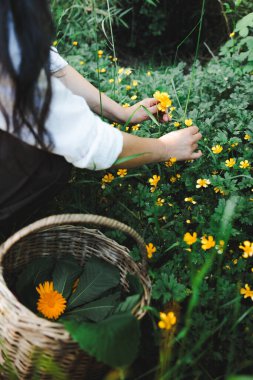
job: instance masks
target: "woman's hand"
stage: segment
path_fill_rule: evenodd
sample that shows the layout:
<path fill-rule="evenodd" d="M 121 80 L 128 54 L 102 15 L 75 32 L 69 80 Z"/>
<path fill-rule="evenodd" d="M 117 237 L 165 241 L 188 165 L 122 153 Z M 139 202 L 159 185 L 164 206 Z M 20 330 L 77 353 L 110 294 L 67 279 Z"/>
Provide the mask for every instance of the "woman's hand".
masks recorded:
<path fill-rule="evenodd" d="M 156 116 L 157 115 L 158 117 L 159 112 L 157 107 L 158 101 L 154 98 L 147 98 L 143 100 L 130 107 L 124 108 L 122 110 L 122 121 L 126 123 L 129 119 L 129 123 L 134 124 L 139 123 L 146 120 L 150 118 L 149 114 L 147 113 L 146 109 L 152 114 Z M 170 120 L 169 116 L 165 113 L 162 117 L 162 121 L 166 122 Z"/>

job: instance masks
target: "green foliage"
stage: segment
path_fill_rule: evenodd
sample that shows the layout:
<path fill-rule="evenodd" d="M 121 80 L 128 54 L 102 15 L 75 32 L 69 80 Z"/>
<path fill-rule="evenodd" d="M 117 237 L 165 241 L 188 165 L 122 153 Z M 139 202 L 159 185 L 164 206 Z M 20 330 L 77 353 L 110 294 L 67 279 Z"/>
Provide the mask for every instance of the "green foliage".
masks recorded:
<path fill-rule="evenodd" d="M 236 65 L 235 69 L 244 73 L 249 73 L 253 71 L 253 12 L 247 15 L 237 22 L 234 31 L 235 37 L 226 43 L 221 50 L 221 55 L 226 56 L 227 58 L 228 54 L 233 60 Z"/>
<path fill-rule="evenodd" d="M 98 361 L 102 361 L 110 366 L 115 367 L 130 365 L 136 357 L 138 350 L 140 336 L 139 323 L 135 317 L 130 313 L 126 313 L 122 314 L 114 315 L 96 324 L 80 323 L 73 321 L 64 322 L 64 326 L 70 333 L 74 340 L 78 342 L 81 348 L 91 355 L 96 357 Z"/>
<path fill-rule="evenodd" d="M 68 310 L 71 310 L 76 307 L 90 302 L 102 296 L 100 295 L 111 289 L 119 285 L 120 275 L 117 267 L 115 267 L 94 257 L 92 257 L 86 264 L 81 275 L 79 279 L 78 285 L 75 292 L 71 295 L 68 301 Z"/>
<path fill-rule="evenodd" d="M 203 153 L 202 159 L 192 162 L 176 162 L 167 166 L 162 163 L 129 170 L 125 177 L 120 177 L 115 170 L 99 172 L 75 170 L 75 180 L 63 197 L 64 208 L 71 212 L 84 212 L 105 215 L 122 221 L 136 229 L 144 238 L 147 244 L 152 241 L 157 250 L 149 261 L 149 273 L 153 282 L 152 294 L 155 324 L 160 311 L 170 312 L 172 305 L 179 304 L 181 312 L 178 316 L 177 330 L 170 342 L 172 349 L 165 377 L 179 380 L 201 378 L 207 373 L 206 377 L 223 378 L 232 373 L 250 373 L 252 345 L 250 335 L 252 331 L 251 300 L 242 298 L 239 291 L 247 283 L 252 287 L 251 275 L 252 259 L 242 257 L 243 250 L 239 246 L 251 238 L 253 212 L 252 193 L 252 152 L 253 130 L 252 116 L 253 102 L 252 92 L 253 76 L 244 68 L 249 62 L 246 58 L 243 65 L 237 60 L 242 51 L 239 45 L 243 39 L 251 36 L 241 37 L 238 31 L 221 50 L 221 54 L 202 66 L 198 61 L 193 69 L 182 63 L 168 67 L 157 67 L 149 66 L 133 68 L 121 67 L 119 62 L 114 63 L 106 52 L 98 59 L 95 51 L 92 59 L 85 65 L 76 64 L 76 68 L 104 92 L 121 104 L 127 103 L 131 105 L 145 97 L 151 97 L 157 89 L 168 91 L 175 107 L 170 124 L 149 120 L 136 127 L 129 121 L 124 125 L 112 124 L 116 128 L 142 137 L 157 137 L 184 127 L 185 118 L 192 118 L 194 124 L 198 125 L 203 136 L 199 145 Z M 204 252 L 200 238 L 205 235 L 214 237 L 215 247 Z M 186 232 L 197 232 L 197 241 L 191 247 L 182 240 Z M 206 188 L 196 188 L 198 178 L 210 179 L 210 185 Z M 152 193 L 149 180 L 154 175 L 160 175 L 160 180 Z M 126 238 L 118 233 L 109 233 L 111 237 L 126 245 Z M 103 178 L 108 172 L 115 176 L 111 183 L 103 183 Z M 212 149 L 215 145 L 221 145 L 223 150 L 216 155 Z M 140 258 L 137 248 L 132 248 L 134 260 Z M 226 160 L 235 159 L 233 167 L 226 166 Z M 235 345 L 248 348 L 247 352 L 235 349 Z M 145 377 L 145 370 L 150 369 L 148 362 L 141 372 Z M 185 109 L 191 83 L 191 91 L 185 116 Z M 241 163 L 247 160 L 250 166 L 242 167 Z M 151 357 L 157 349 L 149 347 Z M 162 205 L 157 204 L 158 198 L 165 200 Z M 196 203 L 184 200 L 192 197 Z M 97 68 L 107 70 L 98 73 Z M 175 122 L 181 123 L 179 127 L 174 126 Z M 242 49 L 248 50 L 246 42 Z M 157 330 L 156 339 L 160 336 Z"/>
<path fill-rule="evenodd" d="M 80 275 L 82 271 L 81 267 L 80 266 L 76 261 L 70 260 L 64 260 L 62 259 L 61 261 L 57 261 L 53 272 L 52 278 L 54 285 L 54 289 L 56 290 L 63 295 L 64 298 L 69 298 L 72 292 L 72 287 L 74 282 Z"/>

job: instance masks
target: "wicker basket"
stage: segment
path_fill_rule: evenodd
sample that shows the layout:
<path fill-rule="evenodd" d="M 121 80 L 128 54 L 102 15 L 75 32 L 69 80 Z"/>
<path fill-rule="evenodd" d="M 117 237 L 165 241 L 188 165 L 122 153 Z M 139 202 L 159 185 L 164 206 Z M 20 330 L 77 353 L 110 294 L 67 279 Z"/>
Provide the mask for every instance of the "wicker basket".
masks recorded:
<path fill-rule="evenodd" d="M 127 292 L 128 284 L 125 276 L 130 273 L 138 277 L 143 287 L 143 295 L 139 303 L 132 312 L 139 319 L 146 313 L 142 306 L 149 305 L 150 299 L 151 287 L 146 268 L 146 248 L 143 239 L 131 228 L 117 221 L 104 217 L 87 214 L 63 214 L 42 219 L 18 231 L 0 246 L 0 363 L 6 353 L 18 375 L 18 379 L 31 379 L 34 369 L 34 364 L 33 360 L 34 354 L 37 350 L 42 351 L 56 362 L 66 377 L 72 379 L 99 380 L 103 379 L 106 367 L 81 350 L 61 324 L 43 319 L 37 316 L 20 303 L 8 287 L 8 283 L 11 277 L 21 271 L 28 262 L 36 257 L 54 256 L 60 258 L 73 255 L 82 266 L 89 257 L 94 255 L 103 259 L 118 267 L 120 274 L 121 284 Z M 83 225 L 90 224 L 94 226 L 101 226 L 118 229 L 135 239 L 142 254 L 143 258 L 141 263 L 134 262 L 130 256 L 127 248 L 108 238 L 98 230 L 85 228 Z M 40 379 L 51 379 L 52 377 L 41 372 Z M 0 373 L 0 379 L 9 379 L 6 375 Z"/>

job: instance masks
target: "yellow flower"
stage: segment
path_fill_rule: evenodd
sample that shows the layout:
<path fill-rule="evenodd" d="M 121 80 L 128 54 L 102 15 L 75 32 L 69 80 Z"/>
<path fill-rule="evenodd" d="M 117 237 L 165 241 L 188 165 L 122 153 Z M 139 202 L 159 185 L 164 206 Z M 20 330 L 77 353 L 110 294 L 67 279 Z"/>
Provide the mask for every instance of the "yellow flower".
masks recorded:
<path fill-rule="evenodd" d="M 164 112 L 166 112 L 169 106 L 170 107 L 172 103 L 172 102 L 170 98 L 168 93 L 166 92 L 164 92 L 156 91 L 153 95 L 154 98 L 160 102 L 157 105 L 158 110 Z"/>
<path fill-rule="evenodd" d="M 237 265 L 238 261 L 238 259 L 234 259 L 233 262 L 234 265 Z"/>
<path fill-rule="evenodd" d="M 156 251 L 156 247 L 151 243 L 150 242 L 147 246 L 146 244 L 147 254 L 148 258 L 149 258 L 151 259 L 153 255 L 153 253 L 157 252 Z"/>
<path fill-rule="evenodd" d="M 114 79 L 112 78 L 108 80 L 109 83 L 113 83 L 114 81 Z"/>
<path fill-rule="evenodd" d="M 149 182 L 151 186 L 157 187 L 157 185 L 160 180 L 160 176 L 154 175 L 153 176 L 153 177 L 149 179 Z"/>
<path fill-rule="evenodd" d="M 174 107 L 170 107 L 170 111 L 172 112 L 177 109 L 175 108 L 177 107 L 172 106 Z"/>
<path fill-rule="evenodd" d="M 131 75 L 132 71 L 132 70 L 128 68 L 128 69 L 125 70 L 125 74 L 128 76 Z"/>
<path fill-rule="evenodd" d="M 240 161 L 240 168 L 246 169 L 246 168 L 250 167 L 250 164 L 248 160 L 244 160 L 246 161 Z"/>
<path fill-rule="evenodd" d="M 215 248 L 216 248 L 218 253 L 221 254 L 222 254 L 224 250 L 224 246 L 225 244 L 224 240 L 220 240 L 219 243 Z"/>
<path fill-rule="evenodd" d="M 248 298 L 248 297 L 252 299 L 253 301 L 253 290 L 251 290 L 248 284 L 245 284 L 245 288 L 241 288 L 240 290 L 240 294 L 244 295 L 244 298 Z"/>
<path fill-rule="evenodd" d="M 84 65 L 85 63 L 85 61 L 80 61 L 80 63 L 79 61 L 80 65 Z"/>
<path fill-rule="evenodd" d="M 185 125 L 188 127 L 192 126 L 193 122 L 192 119 L 186 119 L 185 121 Z"/>
<path fill-rule="evenodd" d="M 124 72 L 124 68 L 119 68 L 118 70 L 118 74 L 122 74 Z"/>
<path fill-rule="evenodd" d="M 178 122 L 174 122 L 174 126 L 177 127 L 179 127 L 181 124 Z"/>
<path fill-rule="evenodd" d="M 207 238 L 206 236 L 201 237 L 202 249 L 205 250 L 211 249 L 211 248 L 215 246 L 215 241 L 211 235 L 210 234 Z"/>
<path fill-rule="evenodd" d="M 194 204 L 198 203 L 191 197 L 187 197 L 183 200 L 186 202 L 189 202 L 193 204 Z"/>
<path fill-rule="evenodd" d="M 191 222 L 191 220 L 187 219 L 186 222 L 188 224 L 192 223 Z"/>
<path fill-rule="evenodd" d="M 133 80 L 132 83 L 133 86 L 136 87 L 138 86 L 138 81 L 137 80 Z"/>
<path fill-rule="evenodd" d="M 233 32 L 229 34 L 229 37 L 232 38 L 235 36 L 235 32 Z"/>
<path fill-rule="evenodd" d="M 251 136 L 247 134 L 245 134 L 244 139 L 246 140 L 250 140 L 251 138 Z"/>
<path fill-rule="evenodd" d="M 172 326 L 176 324 L 176 320 L 177 320 L 175 315 L 174 312 L 168 312 L 167 314 L 162 312 L 160 312 L 160 321 L 158 322 L 158 326 L 160 329 L 164 329 L 168 330 L 172 328 Z"/>
<path fill-rule="evenodd" d="M 218 154 L 222 152 L 223 148 L 221 145 L 217 145 L 213 147 L 212 146 L 212 150 L 214 154 Z"/>
<path fill-rule="evenodd" d="M 214 188 L 215 193 L 222 193 L 220 194 L 225 195 L 225 193 L 222 189 L 218 187 L 214 187 Z"/>
<path fill-rule="evenodd" d="M 53 289 L 53 282 L 49 282 L 47 281 L 43 284 L 39 284 L 39 285 L 36 289 L 40 296 L 40 297 L 37 303 L 37 310 L 45 316 L 46 318 L 51 319 L 58 319 L 59 317 L 64 311 L 66 307 L 66 300 L 62 295 L 62 294 L 57 291 Z"/>
<path fill-rule="evenodd" d="M 177 179 L 175 176 L 171 176 L 173 177 L 169 177 L 171 178 L 169 179 L 171 183 L 175 183 Z"/>
<path fill-rule="evenodd" d="M 210 180 L 206 179 L 198 179 L 197 182 L 196 188 L 200 188 L 202 187 L 207 188 L 208 186 L 209 184 L 210 186 Z"/>
<path fill-rule="evenodd" d="M 140 124 L 137 124 L 132 126 L 132 130 L 135 131 L 139 130 Z"/>
<path fill-rule="evenodd" d="M 73 41 L 72 45 L 73 43 L 73 46 L 77 46 L 78 44 L 78 42 L 77 41 Z"/>
<path fill-rule="evenodd" d="M 194 244 L 197 240 L 197 233 L 195 232 L 194 231 L 192 235 L 188 232 L 184 234 L 184 238 L 183 239 L 186 244 L 190 245 Z"/>
<path fill-rule="evenodd" d="M 109 173 L 105 175 L 104 176 L 101 181 L 102 185 L 103 190 L 105 188 L 105 184 L 108 183 L 112 182 L 113 181 L 115 177 L 110 173 Z"/>
<path fill-rule="evenodd" d="M 117 175 L 121 177 L 123 177 L 127 175 L 127 169 L 120 169 L 117 171 Z"/>
<path fill-rule="evenodd" d="M 131 86 L 129 85 L 128 86 L 127 84 L 126 89 L 128 92 L 131 88 Z"/>
<path fill-rule="evenodd" d="M 118 78 L 117 82 L 120 83 L 122 82 L 122 78 Z"/>
<path fill-rule="evenodd" d="M 132 97 L 131 95 L 131 100 L 136 100 L 137 99 L 137 95 L 133 95 Z"/>
<path fill-rule="evenodd" d="M 230 158 L 230 159 L 225 161 L 225 166 L 230 167 L 230 168 L 234 166 L 236 164 L 236 160 L 234 158 Z"/>
<path fill-rule="evenodd" d="M 179 179 L 181 178 L 181 175 L 180 174 L 176 174 L 176 178 Z"/>
<path fill-rule="evenodd" d="M 165 202 L 165 199 L 159 198 L 158 198 L 156 202 L 156 205 L 159 206 L 163 206 Z"/>
<path fill-rule="evenodd" d="M 245 241 L 243 242 L 244 246 L 242 244 L 238 247 L 244 251 L 245 252 L 241 255 L 245 258 L 247 258 L 253 256 L 253 242 L 247 241 Z"/>
<path fill-rule="evenodd" d="M 57 46 L 58 45 L 58 41 L 56 39 L 53 43 L 53 46 Z"/>
<path fill-rule="evenodd" d="M 130 105 L 129 103 L 126 103 L 122 105 L 123 108 L 127 108 L 131 106 Z"/>
<path fill-rule="evenodd" d="M 98 50 L 97 52 L 98 56 L 102 56 L 104 52 L 102 51 L 104 50 Z"/>
<path fill-rule="evenodd" d="M 167 161 L 165 162 L 165 166 L 169 167 L 173 166 L 173 164 L 177 161 L 176 157 L 172 157 Z"/>
<path fill-rule="evenodd" d="M 117 57 L 113 57 L 112 60 L 113 62 L 117 62 L 118 58 Z"/>
<path fill-rule="evenodd" d="M 152 75 L 151 71 L 148 71 L 146 74 L 147 76 L 151 76 Z"/>

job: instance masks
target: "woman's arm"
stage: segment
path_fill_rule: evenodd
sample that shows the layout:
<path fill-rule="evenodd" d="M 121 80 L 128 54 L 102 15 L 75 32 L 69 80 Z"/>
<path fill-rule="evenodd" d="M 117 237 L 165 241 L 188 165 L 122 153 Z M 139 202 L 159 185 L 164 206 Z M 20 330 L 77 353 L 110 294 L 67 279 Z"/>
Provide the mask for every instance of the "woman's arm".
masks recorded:
<path fill-rule="evenodd" d="M 197 126 L 193 126 L 191 127 L 171 132 L 158 139 L 150 138 L 142 138 L 137 136 L 122 132 L 123 136 L 123 149 L 119 157 L 120 158 L 129 157 L 133 155 L 140 154 L 140 156 L 132 159 L 121 164 L 115 165 L 113 166 L 116 167 L 133 168 L 145 164 L 166 161 L 173 157 L 180 161 L 182 160 L 195 159 L 199 158 L 202 154 L 201 151 L 195 151 L 198 147 L 198 142 L 202 137 Z"/>
<path fill-rule="evenodd" d="M 139 108 L 133 116 L 130 123 L 137 123 L 149 118 L 149 117 L 144 109 L 139 106 L 144 105 L 152 114 L 156 114 L 158 112 L 157 105 L 157 100 L 153 98 L 147 98 L 130 107 L 126 108 L 123 107 L 103 93 L 99 93 L 98 89 L 95 87 L 72 67 L 69 64 L 62 69 L 54 73 L 53 75 L 58 78 L 67 88 L 71 90 L 73 94 L 78 95 L 84 98 L 92 111 L 101 116 L 100 96 L 101 96 L 102 110 L 102 115 L 113 121 L 125 123 L 137 108 Z"/>

